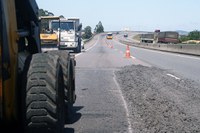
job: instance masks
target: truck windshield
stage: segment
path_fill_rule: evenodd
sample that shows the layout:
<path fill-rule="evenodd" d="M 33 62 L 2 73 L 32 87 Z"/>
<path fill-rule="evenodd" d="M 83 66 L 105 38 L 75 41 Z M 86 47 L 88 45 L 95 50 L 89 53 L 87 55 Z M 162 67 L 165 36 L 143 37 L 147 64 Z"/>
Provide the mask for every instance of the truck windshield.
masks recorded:
<path fill-rule="evenodd" d="M 74 30 L 74 23 L 72 22 L 60 22 L 60 29 L 63 30 L 69 31 L 70 30 Z M 59 26 L 59 22 L 52 22 L 52 29 L 54 30 L 58 30 Z"/>

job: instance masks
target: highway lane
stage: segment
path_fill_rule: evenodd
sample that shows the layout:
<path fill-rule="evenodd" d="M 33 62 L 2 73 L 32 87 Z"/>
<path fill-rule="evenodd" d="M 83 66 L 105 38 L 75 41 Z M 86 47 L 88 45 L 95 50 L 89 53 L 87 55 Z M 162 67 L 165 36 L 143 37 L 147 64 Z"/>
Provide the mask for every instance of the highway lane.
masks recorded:
<path fill-rule="evenodd" d="M 163 123 L 165 125 L 164 129 L 168 129 L 172 131 L 183 131 L 180 127 L 185 126 L 184 131 L 199 131 L 196 128 L 199 122 L 194 119 L 200 119 L 199 110 L 199 99 L 197 98 L 200 91 L 198 85 L 193 87 L 193 83 L 184 79 L 180 80 L 181 78 L 186 77 L 198 81 L 198 68 L 189 65 L 188 67 L 192 67 L 197 74 L 190 77 L 190 72 L 184 71 L 187 67 L 184 63 L 186 60 L 199 66 L 199 58 L 197 57 L 155 51 L 131 47 L 130 47 L 132 58 L 125 58 L 126 46 L 116 41 L 118 39 L 109 40 L 105 39 L 105 35 L 97 35 L 94 39 L 87 43 L 85 51 L 76 55 L 77 66 L 76 67 L 76 88 L 77 100 L 73 109 L 73 115 L 70 123 L 65 125 L 66 132 L 91 133 L 95 132 L 99 133 L 103 132 L 108 133 L 112 132 L 121 133 L 128 132 L 126 133 L 136 132 L 151 131 L 155 129 L 163 130 Z M 162 108 L 157 108 L 162 106 L 166 107 L 168 113 L 170 112 L 167 120 L 162 118 L 166 115 Z M 153 125 L 147 121 L 150 120 L 154 120 L 160 123 Z M 189 122 L 185 122 L 181 120 L 185 117 L 192 120 Z M 164 71 L 153 67 L 154 66 L 168 70 Z M 156 102 L 151 103 L 151 97 L 154 97 Z M 116 76 L 115 72 L 119 70 L 121 71 Z M 146 129 L 145 125 L 151 126 Z M 155 119 L 152 114 L 156 114 Z M 177 67 L 183 68 L 177 70 Z M 145 109 L 140 105 L 144 105 Z M 177 111 L 180 115 L 177 116 Z M 172 122 L 172 125 L 167 124 Z M 130 67 L 123 67 L 128 65 Z"/>
<path fill-rule="evenodd" d="M 145 49 L 134 47 L 130 47 L 130 49 L 131 55 L 137 59 L 141 60 L 153 66 L 160 67 L 158 68 L 166 69 L 170 71 L 174 72 L 178 75 L 174 75 L 177 77 L 182 77 L 194 80 L 199 82 L 200 80 L 200 58 L 195 56 L 186 55 L 171 53 L 158 51 Z M 114 40 L 114 48 L 119 49 L 117 50 L 122 50 L 124 51 L 126 47 L 126 45 L 122 44 L 117 41 L 116 40 L 118 39 Z M 117 38 L 117 36 L 115 37 Z"/>
<path fill-rule="evenodd" d="M 128 115 L 129 117 L 127 106 L 125 102 L 120 89 L 115 79 L 114 71 L 124 66 L 134 64 L 140 64 L 143 62 L 133 62 L 133 59 L 127 59 L 124 57 L 124 53 L 120 53 L 120 52 L 110 47 L 110 40 L 106 40 L 104 35 L 99 35 L 96 39 L 90 42 L 86 46 L 86 51 L 76 55 L 76 60 L 77 64 L 76 69 L 76 88 L 77 100 L 74 106 L 73 110 L 74 112 L 71 124 L 65 124 L 66 132 L 91 133 L 114 133 L 112 132 L 120 133 L 131 133 L 132 131 L 129 120 Z"/>
<path fill-rule="evenodd" d="M 117 39 L 124 40 L 124 39 L 128 41 L 133 42 L 139 43 L 140 41 L 133 39 L 134 36 L 140 34 L 145 34 L 148 32 L 144 32 L 140 31 L 142 32 L 132 31 L 127 31 L 129 32 L 121 31 L 123 32 L 119 32 L 118 36 L 117 34 Z M 125 38 L 124 35 L 126 33 L 128 33 L 128 37 Z"/>

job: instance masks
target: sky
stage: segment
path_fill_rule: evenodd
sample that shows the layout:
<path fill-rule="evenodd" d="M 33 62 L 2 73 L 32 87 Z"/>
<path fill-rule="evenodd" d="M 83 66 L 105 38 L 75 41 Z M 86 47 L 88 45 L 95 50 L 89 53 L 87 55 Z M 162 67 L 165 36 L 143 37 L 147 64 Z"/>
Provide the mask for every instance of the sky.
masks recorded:
<path fill-rule="evenodd" d="M 83 27 L 90 26 L 93 30 L 100 20 L 102 23 L 105 31 L 118 31 L 122 30 L 126 28 L 133 31 L 153 31 L 156 29 L 160 29 L 161 31 L 172 30 L 183 30 L 187 31 L 200 30 L 200 0 L 97 0 L 40 0 L 36 0 L 38 7 L 53 13 L 57 16 L 62 14 L 65 18 L 70 17 L 76 17 L 80 18 L 81 24 L 82 22 Z"/>

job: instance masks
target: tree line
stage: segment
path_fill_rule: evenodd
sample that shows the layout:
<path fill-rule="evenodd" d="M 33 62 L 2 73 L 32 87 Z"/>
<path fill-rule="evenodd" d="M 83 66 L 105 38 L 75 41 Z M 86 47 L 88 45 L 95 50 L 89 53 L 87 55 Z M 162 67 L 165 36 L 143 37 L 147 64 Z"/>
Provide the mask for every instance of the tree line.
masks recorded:
<path fill-rule="evenodd" d="M 84 33 L 82 37 L 84 38 L 82 39 L 87 39 L 91 38 L 93 34 L 92 33 L 92 28 L 90 26 L 86 26 L 84 29 Z M 96 34 L 104 32 L 104 28 L 101 21 L 100 20 L 94 29 L 94 34 Z"/>
<path fill-rule="evenodd" d="M 184 35 L 180 37 L 180 41 L 182 42 L 190 40 L 200 40 L 200 31 L 196 30 L 189 32 L 189 34 L 188 35 Z"/>

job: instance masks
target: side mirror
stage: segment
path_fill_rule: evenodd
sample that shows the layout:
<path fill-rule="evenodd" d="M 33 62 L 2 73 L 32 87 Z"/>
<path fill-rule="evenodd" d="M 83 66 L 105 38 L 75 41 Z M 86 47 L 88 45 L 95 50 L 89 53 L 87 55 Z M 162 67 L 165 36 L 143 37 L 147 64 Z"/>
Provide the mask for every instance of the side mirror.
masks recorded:
<path fill-rule="evenodd" d="M 78 29 L 79 32 L 82 28 L 82 24 L 79 24 Z"/>

